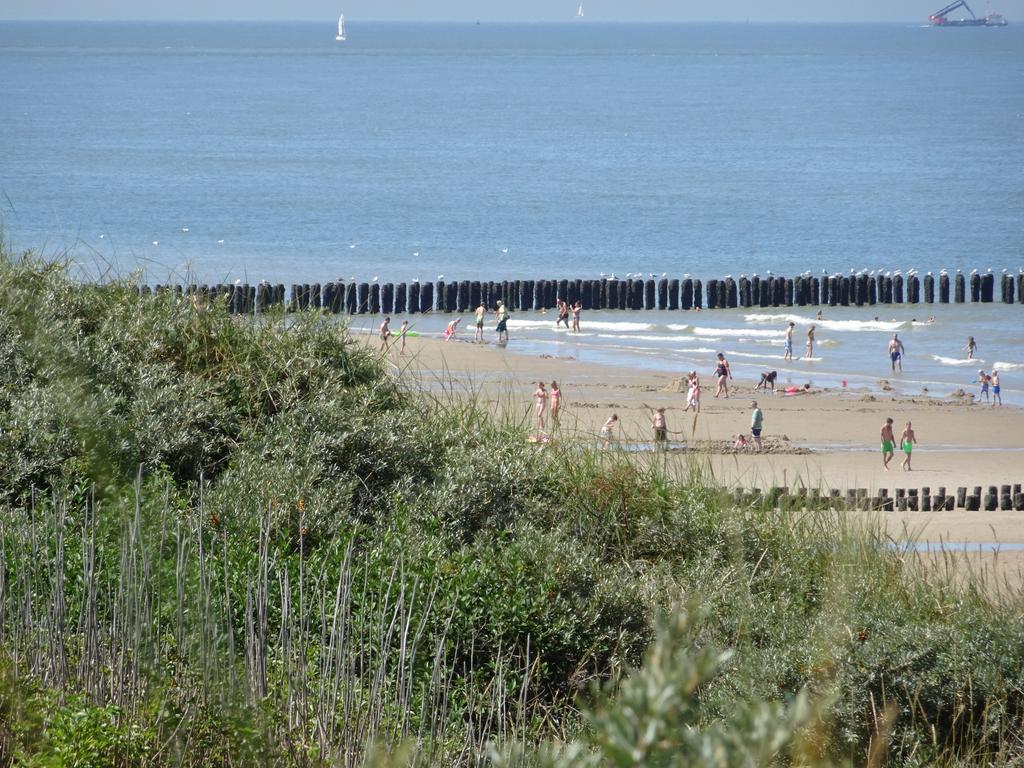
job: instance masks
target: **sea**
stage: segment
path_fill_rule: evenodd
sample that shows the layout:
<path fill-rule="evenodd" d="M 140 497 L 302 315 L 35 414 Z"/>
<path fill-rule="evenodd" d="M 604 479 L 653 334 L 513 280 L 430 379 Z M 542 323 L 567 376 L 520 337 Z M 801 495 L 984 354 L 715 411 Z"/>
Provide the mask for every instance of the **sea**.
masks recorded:
<path fill-rule="evenodd" d="M 10 248 L 70 259 L 86 278 L 134 274 L 144 282 L 321 282 L 337 279 L 381 280 L 596 278 L 603 273 L 711 277 L 841 271 L 1017 271 L 1024 267 L 1024 18 L 1004 28 L 935 29 L 923 24 L 625 24 L 372 23 L 347 18 L 348 40 L 335 42 L 335 18 L 318 23 L 0 23 L 0 235 Z M 980 369 L 1000 368 L 1005 402 L 1024 404 L 1024 305 L 827 308 L 813 359 L 782 364 L 782 333 L 789 319 L 797 323 L 797 355 L 814 311 L 795 308 L 743 311 L 586 313 L 580 336 L 553 330 L 553 316 L 517 313 L 509 350 L 664 370 L 710 372 L 718 350 L 747 378 L 775 368 L 789 383 L 880 388 L 884 378 L 900 393 L 947 395 L 959 387 L 971 392 Z M 892 377 L 885 348 L 892 333 L 900 333 L 908 351 L 903 374 Z M 418 317 L 422 333 L 439 333 L 447 319 Z M 978 361 L 964 359 L 968 334 L 979 342 Z"/>

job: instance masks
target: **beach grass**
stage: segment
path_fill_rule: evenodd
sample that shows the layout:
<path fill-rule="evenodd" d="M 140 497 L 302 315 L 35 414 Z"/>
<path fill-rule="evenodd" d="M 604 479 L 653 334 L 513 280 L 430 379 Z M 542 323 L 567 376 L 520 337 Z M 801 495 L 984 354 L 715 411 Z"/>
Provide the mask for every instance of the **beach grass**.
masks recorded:
<path fill-rule="evenodd" d="M 994 596 L 983 575 L 922 568 L 875 524 L 828 509 L 777 510 L 761 502 L 740 503 L 715 483 L 699 456 L 598 451 L 589 441 L 528 444 L 529 419 L 452 388 L 418 389 L 332 319 L 313 313 L 243 318 L 172 293 L 142 298 L 130 280 L 88 286 L 69 279 L 66 266 L 6 253 L 0 264 L 0 508 L 0 765 L 774 765 L 1015 765 L 1024 759 L 1024 626 L 1019 595 Z"/>

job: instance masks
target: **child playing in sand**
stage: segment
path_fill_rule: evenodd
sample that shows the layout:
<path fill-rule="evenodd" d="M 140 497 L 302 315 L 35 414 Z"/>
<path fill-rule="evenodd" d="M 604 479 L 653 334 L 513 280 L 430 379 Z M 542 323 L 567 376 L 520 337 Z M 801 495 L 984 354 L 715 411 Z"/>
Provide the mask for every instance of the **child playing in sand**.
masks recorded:
<path fill-rule="evenodd" d="M 602 449 L 607 450 L 610 446 L 613 430 L 618 421 L 618 417 L 617 413 L 613 413 L 612 416 L 607 419 L 600 431 L 600 444 Z"/>
<path fill-rule="evenodd" d="M 684 412 L 689 411 L 692 407 L 695 413 L 700 413 L 700 385 L 699 378 L 696 371 L 691 371 L 688 377 L 688 390 L 686 407 L 684 408 Z"/>
<path fill-rule="evenodd" d="M 763 388 L 766 392 L 770 386 L 772 392 L 774 395 L 776 381 L 778 376 L 777 371 L 773 371 L 767 372 L 762 372 L 759 384 L 755 387 L 755 391 Z"/>
<path fill-rule="evenodd" d="M 458 325 L 461 321 L 461 318 L 456 318 L 448 323 L 444 336 L 445 341 L 450 341 L 456 337 Z"/>
<path fill-rule="evenodd" d="M 980 390 L 979 399 L 984 398 L 986 402 L 990 401 L 989 394 L 989 377 L 984 370 L 978 370 L 978 381 L 980 384 Z"/>
<path fill-rule="evenodd" d="M 744 434 L 737 434 L 733 446 L 734 449 L 739 450 L 745 450 L 749 444 Z"/>
<path fill-rule="evenodd" d="M 665 407 L 657 408 L 652 417 L 652 425 L 654 432 L 655 449 L 659 449 L 663 448 L 667 440 L 667 425 L 665 413 Z"/>
<path fill-rule="evenodd" d="M 908 421 L 904 430 L 901 436 L 901 447 L 905 455 L 905 458 L 902 464 L 902 468 L 907 471 L 911 471 L 911 459 L 913 446 L 916 442 L 916 437 L 910 421 Z"/>

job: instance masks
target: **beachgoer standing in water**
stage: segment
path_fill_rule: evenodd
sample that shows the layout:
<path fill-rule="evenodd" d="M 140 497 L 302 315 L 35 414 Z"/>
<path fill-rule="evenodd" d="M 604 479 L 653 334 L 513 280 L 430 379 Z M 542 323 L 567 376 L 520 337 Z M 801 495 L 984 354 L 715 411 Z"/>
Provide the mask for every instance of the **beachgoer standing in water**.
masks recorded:
<path fill-rule="evenodd" d="M 784 360 L 788 361 L 793 359 L 793 335 L 795 323 L 791 321 L 788 324 L 785 337 L 785 341 Z"/>
<path fill-rule="evenodd" d="M 889 342 L 888 349 L 891 361 L 892 371 L 895 372 L 898 365 L 900 373 L 902 370 L 902 357 L 905 351 L 903 344 L 898 338 L 898 334 L 894 333 L 892 340 Z"/>
<path fill-rule="evenodd" d="M 822 310 L 819 309 L 816 314 L 816 320 L 820 321 L 823 320 L 823 314 Z"/>
<path fill-rule="evenodd" d="M 408 319 L 404 319 L 400 327 L 399 334 L 401 345 L 399 355 L 405 355 L 407 333 L 409 327 L 409 323 Z"/>
<path fill-rule="evenodd" d="M 543 432 L 545 426 L 544 415 L 548 395 L 543 382 L 539 381 L 537 384 L 537 388 L 533 394 L 535 402 L 535 415 L 538 431 Z"/>
<path fill-rule="evenodd" d="M 557 301 L 558 317 L 556 321 L 556 329 L 560 324 L 564 323 L 566 329 L 569 330 L 569 307 L 566 301 L 559 299 Z"/>
<path fill-rule="evenodd" d="M 881 429 L 881 449 L 883 456 L 883 467 L 887 472 L 889 468 L 889 463 L 892 459 L 894 454 L 894 435 L 892 426 L 893 422 L 892 418 L 888 417 Z"/>
<path fill-rule="evenodd" d="M 607 419 L 600 431 L 600 446 L 606 451 L 610 446 L 613 430 L 618 421 L 617 413 L 613 413 L 612 416 Z"/>
<path fill-rule="evenodd" d="M 667 423 L 665 413 L 665 407 L 660 407 L 654 413 L 652 419 L 652 425 L 654 432 L 654 438 L 656 450 L 664 449 L 667 439 Z"/>
<path fill-rule="evenodd" d="M 509 336 L 507 328 L 508 316 L 508 311 L 504 304 L 500 299 L 497 303 L 496 315 L 497 323 L 496 329 L 498 336 L 498 343 L 508 342 Z"/>
<path fill-rule="evenodd" d="M 979 402 L 983 396 L 986 402 L 990 401 L 989 394 L 989 376 L 984 372 L 986 371 L 980 369 L 978 372 L 978 380 L 980 387 Z"/>
<path fill-rule="evenodd" d="M 715 374 L 718 379 L 718 384 L 715 395 L 716 400 L 723 392 L 726 399 L 729 399 L 727 380 L 732 378 L 731 368 L 723 353 L 718 353 Z"/>
<path fill-rule="evenodd" d="M 977 349 L 977 345 L 973 336 L 969 336 L 967 344 L 965 347 L 967 354 L 967 360 L 972 360 Z"/>
<path fill-rule="evenodd" d="M 992 387 L 992 405 L 994 408 L 997 404 L 1000 406 L 1002 405 L 1001 398 L 1001 391 L 998 370 L 993 369 L 990 375 L 990 379 Z"/>
<path fill-rule="evenodd" d="M 908 421 L 901 437 L 901 447 L 905 455 L 905 458 L 902 464 L 902 468 L 907 471 L 911 471 L 911 460 L 913 445 L 917 442 L 915 434 L 910 421 Z"/>
<path fill-rule="evenodd" d="M 805 358 L 810 360 L 813 356 L 815 337 L 815 330 L 816 326 L 812 324 L 809 328 L 807 332 L 806 351 Z"/>
<path fill-rule="evenodd" d="M 756 451 L 761 451 L 761 437 L 763 422 L 763 414 L 756 401 L 752 401 L 751 406 L 753 410 L 751 418 L 751 430 L 754 447 Z"/>
<path fill-rule="evenodd" d="M 549 412 L 553 429 L 559 427 L 559 417 L 562 394 L 557 381 L 552 381 L 549 396 Z"/>
<path fill-rule="evenodd" d="M 475 333 L 474 342 L 480 343 L 484 343 L 484 337 L 483 333 L 484 327 L 484 319 L 486 311 L 484 305 L 480 304 L 475 311 L 476 332 Z"/>
<path fill-rule="evenodd" d="M 699 379 L 696 371 L 691 371 L 688 377 L 688 390 L 686 407 L 684 408 L 684 412 L 689 411 L 692 407 L 696 414 L 700 412 L 700 395 L 701 391 Z"/>
<path fill-rule="evenodd" d="M 574 333 L 579 333 L 580 331 L 581 302 L 577 300 L 572 308 L 572 329 Z"/>
<path fill-rule="evenodd" d="M 390 317 L 386 316 L 381 324 L 379 331 L 379 336 L 381 340 L 379 351 L 386 352 L 391 334 L 390 327 Z"/>

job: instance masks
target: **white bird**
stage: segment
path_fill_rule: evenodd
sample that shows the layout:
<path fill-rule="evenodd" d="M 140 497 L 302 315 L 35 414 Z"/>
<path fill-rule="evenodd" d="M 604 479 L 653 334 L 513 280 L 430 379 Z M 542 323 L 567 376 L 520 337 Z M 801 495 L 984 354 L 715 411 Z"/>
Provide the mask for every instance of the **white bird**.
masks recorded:
<path fill-rule="evenodd" d="M 157 246 L 159 245 L 159 241 L 154 240 L 153 242 L 152 240 L 152 244 L 153 246 Z"/>
<path fill-rule="evenodd" d="M 684 279 L 688 279 L 691 277 L 690 273 L 684 273 Z"/>
<path fill-rule="evenodd" d="M 375 283 L 378 282 L 378 276 L 374 276 L 371 282 Z"/>
<path fill-rule="evenodd" d="M 773 274 L 771 270 L 767 270 L 766 274 L 769 276 L 773 276 L 771 275 Z"/>
<path fill-rule="evenodd" d="M 440 274 L 437 276 L 437 280 L 442 280 L 444 279 L 444 275 L 442 274 Z"/>
<path fill-rule="evenodd" d="M 236 279 L 234 283 L 236 285 L 241 285 L 241 279 Z"/>
<path fill-rule="evenodd" d="M 420 252 L 418 251 L 415 252 L 414 251 L 412 255 L 415 257 L 418 257 L 420 254 Z"/>
<path fill-rule="evenodd" d="M 224 239 L 221 239 L 216 242 L 219 244 L 224 244 Z"/>
<path fill-rule="evenodd" d="M 356 278 L 354 276 L 350 276 L 349 281 L 354 283 Z"/>
<path fill-rule="evenodd" d="M 184 227 L 180 230 L 184 233 L 188 233 L 190 231 L 188 227 Z"/>
<path fill-rule="evenodd" d="M 602 279 L 603 278 L 606 276 L 606 273 L 602 272 L 600 272 L 599 275 Z"/>
<path fill-rule="evenodd" d="M 104 239 L 106 236 L 105 234 L 101 234 L 99 237 L 100 239 Z"/>
<path fill-rule="evenodd" d="M 417 277 L 415 278 L 413 278 L 412 282 L 417 283 L 419 282 L 419 278 Z"/>
<path fill-rule="evenodd" d="M 664 278 L 665 277 L 667 277 L 667 273 L 665 272 L 664 272 L 660 275 Z"/>
<path fill-rule="evenodd" d="M 507 254 L 509 250 L 507 247 L 502 249 L 502 253 Z"/>

